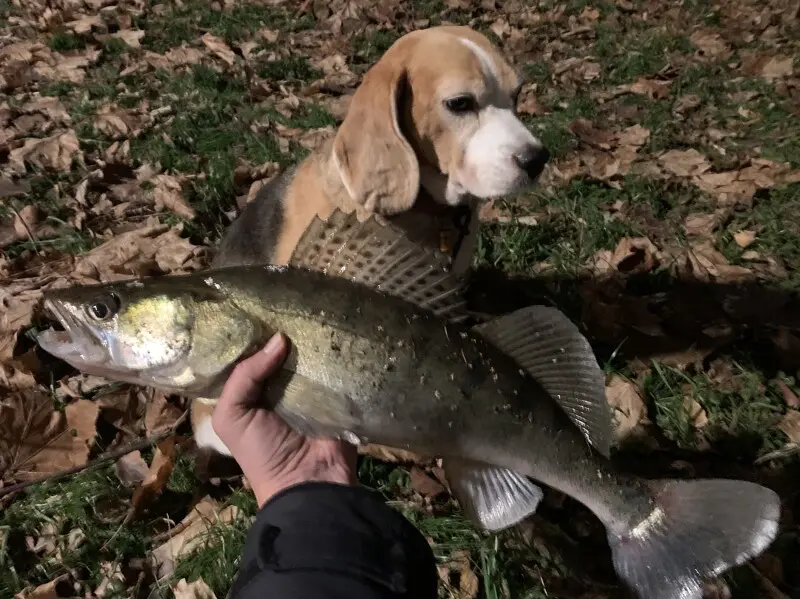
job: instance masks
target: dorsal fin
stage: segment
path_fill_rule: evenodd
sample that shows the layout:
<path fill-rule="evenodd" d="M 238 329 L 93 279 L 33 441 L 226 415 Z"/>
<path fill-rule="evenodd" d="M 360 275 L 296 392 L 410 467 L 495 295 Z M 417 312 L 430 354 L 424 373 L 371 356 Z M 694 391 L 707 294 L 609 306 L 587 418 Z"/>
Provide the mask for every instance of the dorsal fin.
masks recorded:
<path fill-rule="evenodd" d="M 465 280 L 450 272 L 450 258 L 444 253 L 426 248 L 410 240 L 402 229 L 373 215 L 361 222 L 355 211 L 348 213 L 337 208 L 325 221 L 317 215 L 301 237 L 289 261 L 289 265 L 323 272 L 329 275 L 344 277 L 414 303 L 454 322 L 467 318 L 466 305 L 463 295 Z"/>
<path fill-rule="evenodd" d="M 512 358 L 542 386 L 562 408 L 579 428 L 587 439 L 599 452 L 608 458 L 613 438 L 612 414 L 605 395 L 605 380 L 591 347 L 576 325 L 557 309 L 544 306 L 530 306 L 473 327 L 476 332 Z"/>

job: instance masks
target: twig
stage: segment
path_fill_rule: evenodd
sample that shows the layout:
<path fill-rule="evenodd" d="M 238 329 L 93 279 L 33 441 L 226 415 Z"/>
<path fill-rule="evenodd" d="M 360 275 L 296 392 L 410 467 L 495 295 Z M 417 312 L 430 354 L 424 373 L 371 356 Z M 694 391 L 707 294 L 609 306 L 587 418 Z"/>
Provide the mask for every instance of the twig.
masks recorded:
<path fill-rule="evenodd" d="M 155 435 L 132 442 L 120 448 L 102 454 L 87 463 L 59 472 L 43 476 L 39 478 L 15 484 L 0 490 L 0 498 L 19 491 L 31 486 L 45 482 L 59 479 L 76 474 L 83 471 L 95 468 L 107 462 L 119 459 L 131 452 L 146 448 L 171 435 L 181 425 L 188 415 L 188 410 L 183 413 L 169 429 Z"/>
<path fill-rule="evenodd" d="M 33 233 L 31 229 L 22 217 L 20 213 L 13 204 L 9 202 L 8 205 L 10 209 L 14 212 L 16 216 L 19 221 L 23 226 L 26 232 L 29 239 L 33 245 L 34 250 L 37 255 L 41 256 L 41 252 L 39 250 L 39 244 L 38 240 Z"/>

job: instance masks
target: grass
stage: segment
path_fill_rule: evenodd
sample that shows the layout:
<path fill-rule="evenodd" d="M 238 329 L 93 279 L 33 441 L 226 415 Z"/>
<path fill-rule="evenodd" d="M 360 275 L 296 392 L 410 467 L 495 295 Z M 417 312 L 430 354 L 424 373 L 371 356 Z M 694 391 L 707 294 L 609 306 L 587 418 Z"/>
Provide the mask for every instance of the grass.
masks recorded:
<path fill-rule="evenodd" d="M 650 130 L 650 138 L 639 150 L 640 164 L 650 165 L 666 150 L 695 149 L 708 157 L 714 171 L 738 170 L 759 157 L 800 168 L 800 121 L 791 88 L 739 70 L 737 61 L 746 49 L 800 57 L 796 40 L 786 34 L 774 48 L 732 34 L 733 59 L 718 61 L 699 60 L 689 38 L 696 26 L 724 29 L 725 15 L 710 1 L 630 3 L 542 2 L 533 13 L 434 0 L 399 2 L 385 23 L 375 15 L 327 15 L 316 2 L 306 9 L 260 2 L 212 3 L 190 0 L 179 3 L 149 3 L 130 17 L 132 28 L 145 30 L 140 49 L 59 27 L 33 34 L 50 49 L 67 56 L 94 48 L 103 52 L 82 81 L 36 79 L 9 93 L 9 105 L 16 111 L 33 91 L 59 99 L 69 113 L 87 164 L 68 173 L 29 171 L 30 196 L 13 199 L 15 209 L 35 202 L 53 225 L 66 225 L 76 213 L 69 200 L 80 180 L 109 166 L 104 155 L 113 142 L 95 126 L 98 108 L 111 103 L 145 120 L 140 134 L 130 138 L 130 164 L 110 167 L 156 165 L 165 173 L 187 176 L 185 199 L 199 215 L 184 227 L 194 243 L 217 243 L 240 196 L 248 191 L 233 177 L 237 167 L 276 162 L 283 168 L 296 163 L 309 152 L 294 140 L 281 139 L 278 125 L 305 131 L 337 125 L 317 96 L 304 97 L 308 85 L 324 77 L 316 61 L 340 52 L 353 72 L 363 74 L 406 30 L 447 22 L 472 25 L 506 47 L 527 80 L 535 84 L 544 115 L 522 117 L 562 166 L 588 151 L 570 129 L 578 118 L 611 132 L 638 125 Z M 792 351 L 778 347 L 775 335 L 798 328 L 757 305 L 749 316 L 729 315 L 732 294 L 754 292 L 713 280 L 697 283 L 685 299 L 675 271 L 697 240 L 684 231 L 685 219 L 723 208 L 724 218 L 707 239 L 731 264 L 748 267 L 772 261 L 783 269 L 759 270 L 759 282 L 778 293 L 800 289 L 800 183 L 758 191 L 751 201 L 726 207 L 689 180 L 660 179 L 644 168 L 607 181 L 596 181 L 583 173 L 497 204 L 514 218 L 483 224 L 474 266 L 516 280 L 516 286 L 479 289 L 492 307 L 544 298 L 560 307 L 587 331 L 608 374 L 623 373 L 639 384 L 652 426 L 646 430 L 658 448 L 631 458 L 648 477 L 674 476 L 677 460 L 711 475 L 746 474 L 769 484 L 797 473 L 797 456 L 753 464 L 756 460 L 784 447 L 788 437 L 776 427 L 786 410 L 777 378 L 797 391 L 800 365 Z M 237 506 L 245 518 L 207 531 L 208 542 L 180 562 L 169 580 L 133 582 L 138 571 L 128 571 L 125 586 L 169 596 L 169 583 L 202 576 L 219 598 L 224 597 L 236 572 L 255 503 L 248 491 L 199 482 L 192 457 L 182 454 L 165 490 L 141 518 L 120 527 L 132 491 L 117 480 L 112 465 L 34 488 L 0 512 L 0 599 L 73 569 L 80 574 L 82 596 L 102 582 L 104 563 L 135 564 L 153 548 L 152 535 L 184 517 L 190 504 L 206 493 Z M 463 519 L 453 499 L 424 502 L 412 489 L 409 467 L 362 457 L 358 480 L 375 490 L 430 537 L 438 563 L 446 564 L 465 552 L 479 581 L 478 599 L 616 597 L 619 583 L 609 568 L 605 536 L 584 508 L 549 491 L 526 541 L 521 530 L 484 535 Z M 0 264 L 23 262 L 35 251 L 81 253 L 97 245 L 95 234 L 110 225 L 108 216 L 89 214 L 83 229 L 66 228 L 63 235 L 16 242 L 2 249 Z M 598 281 L 589 266 L 600 251 L 614 251 L 625 238 L 646 237 L 660 250 L 658 267 L 635 276 L 620 274 Z M 786 529 L 771 551 L 783 561 L 783 579 L 776 582 L 788 597 L 800 593 L 798 534 Z M 28 550 L 25 537 L 36 540 L 45 526 L 56 526 L 63 544 L 70 531 L 81 529 L 86 539 L 57 559 Z M 184 45 L 204 55 L 197 63 L 172 67 L 128 69 Z M 726 575 L 735 599 L 754 596 L 759 583 L 746 567 Z M 672 82 L 663 98 L 617 91 L 642 78 Z M 213 58 L 200 40 L 207 32 L 223 40 L 235 54 L 233 66 Z M 708 338 L 688 329 L 711 330 L 725 320 L 734 333 L 706 353 L 700 347 Z M 667 342 L 673 351 L 695 352 L 687 365 L 675 366 L 655 350 Z M 600 73 L 595 79 L 561 67 L 570 60 L 598 62 Z M 660 337 L 639 323 L 644 304 L 666 333 Z M 86 211 L 108 193 L 107 183 L 92 181 Z M 441 598 L 457 597 L 457 568 L 440 587 Z M 557 540 L 572 536 L 593 555 L 591 560 L 575 558 L 575 546 Z M 740 230 L 756 231 L 754 244 L 742 249 L 733 236 Z M 700 427 L 687 409 L 687 397 L 702 408 L 707 419 Z M 19 13 L 20 8 L 0 0 L 0 17 Z M 301 101 L 287 112 L 277 102 L 292 95 Z M 15 211 L 0 202 L 0 221 L 7 223 Z M 770 21 L 783 36 L 780 17 Z M 648 351 L 628 349 L 637 341 Z M 0 167 L 8 154 L 0 147 Z"/>

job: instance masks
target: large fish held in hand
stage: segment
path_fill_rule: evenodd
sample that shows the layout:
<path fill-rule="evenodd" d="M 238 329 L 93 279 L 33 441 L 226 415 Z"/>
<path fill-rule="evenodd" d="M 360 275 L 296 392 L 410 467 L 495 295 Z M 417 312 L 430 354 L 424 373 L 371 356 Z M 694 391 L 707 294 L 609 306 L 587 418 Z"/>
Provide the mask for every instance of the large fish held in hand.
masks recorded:
<path fill-rule="evenodd" d="M 774 491 L 750 482 L 720 479 L 647 481 L 618 473 L 608 460 L 612 441 L 612 416 L 605 397 L 603 376 L 591 348 L 574 324 L 554 308 L 531 306 L 473 327 L 464 325 L 460 282 L 446 272 L 441 256 L 415 246 L 391 225 L 338 212 L 311 225 L 288 266 L 246 266 L 50 291 L 45 294 L 45 307 L 65 329 L 43 331 L 37 339 L 42 348 L 82 371 L 189 396 L 216 398 L 236 361 L 257 349 L 275 332 L 284 332 L 292 347 L 280 372 L 266 385 L 264 401 L 301 433 L 374 443 L 443 458 L 445 474 L 463 511 L 479 528 L 495 531 L 509 527 L 535 512 L 543 491 L 532 479 L 583 502 L 605 525 L 616 571 L 642 599 L 700 599 L 702 579 L 718 575 L 766 550 L 777 534 L 781 503 Z"/>

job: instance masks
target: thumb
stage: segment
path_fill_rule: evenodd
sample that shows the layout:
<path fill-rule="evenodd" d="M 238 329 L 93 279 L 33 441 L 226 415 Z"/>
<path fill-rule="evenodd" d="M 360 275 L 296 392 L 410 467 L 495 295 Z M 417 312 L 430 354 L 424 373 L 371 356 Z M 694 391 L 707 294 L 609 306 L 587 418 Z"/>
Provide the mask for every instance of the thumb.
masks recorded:
<path fill-rule="evenodd" d="M 225 384 L 215 410 L 219 419 L 223 421 L 237 419 L 243 416 L 254 407 L 266 379 L 278 368 L 284 359 L 288 344 L 281 333 L 276 333 L 268 342 L 263 349 L 237 364 Z"/>

